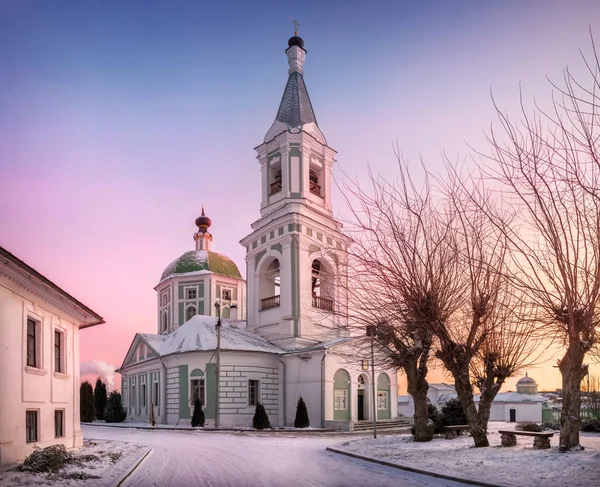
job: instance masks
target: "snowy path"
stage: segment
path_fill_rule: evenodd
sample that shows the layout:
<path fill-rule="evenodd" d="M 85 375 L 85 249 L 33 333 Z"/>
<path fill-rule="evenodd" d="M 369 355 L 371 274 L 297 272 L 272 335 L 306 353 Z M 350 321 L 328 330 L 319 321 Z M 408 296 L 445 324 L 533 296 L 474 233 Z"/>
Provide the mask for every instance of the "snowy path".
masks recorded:
<path fill-rule="evenodd" d="M 366 486 L 397 487 L 463 487 L 467 485 L 403 471 L 331 453 L 325 451 L 326 446 L 338 446 L 348 439 L 337 437 L 305 436 L 234 433 L 229 434 L 180 431 L 141 430 L 83 426 L 84 438 L 89 439 L 107 439 L 141 444 L 151 447 L 153 451 L 124 483 L 123 487 L 170 486 L 232 487 L 325 487 Z"/>

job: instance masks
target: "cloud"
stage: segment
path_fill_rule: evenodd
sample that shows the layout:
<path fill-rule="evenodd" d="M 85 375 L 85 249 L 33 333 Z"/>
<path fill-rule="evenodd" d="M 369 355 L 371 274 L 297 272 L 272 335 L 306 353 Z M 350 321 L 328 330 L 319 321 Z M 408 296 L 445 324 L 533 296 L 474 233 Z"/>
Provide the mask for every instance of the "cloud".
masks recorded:
<path fill-rule="evenodd" d="M 81 364 L 80 365 L 80 373 L 81 377 L 92 375 L 99 376 L 107 385 L 109 390 L 114 390 L 114 382 L 115 366 L 100 360 L 92 360 Z"/>

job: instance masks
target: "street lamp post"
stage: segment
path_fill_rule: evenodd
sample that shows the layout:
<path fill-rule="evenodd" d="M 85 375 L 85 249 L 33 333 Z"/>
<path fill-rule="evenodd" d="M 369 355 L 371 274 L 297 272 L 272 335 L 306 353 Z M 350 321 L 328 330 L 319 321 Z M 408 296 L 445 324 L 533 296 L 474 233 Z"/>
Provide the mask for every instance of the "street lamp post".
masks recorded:
<path fill-rule="evenodd" d="M 366 332 L 367 336 L 371 337 L 371 369 L 372 391 L 373 422 L 373 437 L 377 438 L 377 402 L 376 392 L 377 390 L 375 380 L 375 374 L 374 351 L 374 343 L 376 332 L 376 325 L 367 325 Z"/>
<path fill-rule="evenodd" d="M 215 411 L 215 428 L 218 428 L 219 424 L 219 413 L 220 391 L 220 347 L 221 325 L 221 310 L 220 303 L 216 302 L 215 305 L 216 310 L 218 319 L 216 325 L 217 340 L 216 355 L 216 388 Z"/>

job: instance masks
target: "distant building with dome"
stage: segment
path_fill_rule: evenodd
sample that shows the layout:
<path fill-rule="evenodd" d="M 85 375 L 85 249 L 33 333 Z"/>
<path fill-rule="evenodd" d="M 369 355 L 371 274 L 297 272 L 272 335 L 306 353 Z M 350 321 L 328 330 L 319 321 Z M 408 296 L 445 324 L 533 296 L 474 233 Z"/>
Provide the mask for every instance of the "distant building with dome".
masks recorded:
<path fill-rule="evenodd" d="M 532 395 L 537 395 L 537 384 L 535 380 L 528 376 L 526 371 L 526 376 L 519 379 L 516 385 L 517 393 Z"/>
<path fill-rule="evenodd" d="M 343 280 L 347 278 L 347 248 L 352 242 L 333 215 L 331 195 L 331 173 L 336 153 L 328 144 L 318 125 L 303 77 L 306 53 L 303 40 L 295 33 L 285 50 L 289 66 L 287 83 L 274 121 L 257 150 L 261 173 L 260 218 L 251 224 L 251 233 L 239 242 L 246 248 L 246 284 L 233 260 L 211 250 L 210 220 L 203 210 L 196 222 L 195 247 L 166 266 L 157 286 L 157 333 L 136 333 L 121 367 L 123 403 L 130 421 L 148 422 L 152 406 L 157 423 L 189 424 L 196 399 L 203 404 L 208 425 L 231 426 L 251 426 L 256 404 L 263 404 L 273 426 L 293 425 L 297 402 L 302 396 L 307 406 L 311 425 L 352 431 L 358 421 L 391 420 L 397 416 L 397 370 L 377 366 L 373 377 L 370 361 L 353 347 L 354 339 L 339 333 L 347 304 Z"/>

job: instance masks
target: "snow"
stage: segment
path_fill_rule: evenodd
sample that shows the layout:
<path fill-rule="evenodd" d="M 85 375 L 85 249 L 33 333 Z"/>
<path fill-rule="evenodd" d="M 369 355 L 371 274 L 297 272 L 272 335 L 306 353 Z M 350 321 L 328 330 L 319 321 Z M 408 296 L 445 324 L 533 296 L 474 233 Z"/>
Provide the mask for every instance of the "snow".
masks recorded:
<path fill-rule="evenodd" d="M 11 487 L 25 485 L 35 485 L 41 487 L 70 485 L 77 486 L 82 485 L 86 487 L 97 487 L 110 485 L 129 469 L 147 448 L 139 444 L 131 444 L 109 440 L 86 440 L 81 448 L 68 450 L 79 457 L 83 455 L 95 455 L 99 460 L 84 461 L 81 466 L 70 464 L 63 468 L 60 474 L 81 473 L 96 476 L 101 478 L 90 478 L 86 480 L 68 480 L 53 474 L 36 474 L 15 471 L 12 466 L 0 470 L 0 487 Z"/>
<path fill-rule="evenodd" d="M 472 437 L 465 435 L 454 439 L 436 438 L 432 442 L 422 443 L 413 442 L 410 435 L 396 435 L 377 438 L 364 438 L 346 443 L 338 449 L 403 465 L 464 478 L 515 485 L 522 487 L 537 487 L 541 485 L 545 487 L 587 487 L 600 484 L 600 435 L 582 433 L 580 440 L 586 451 L 562 453 L 558 452 L 559 436 L 558 431 L 551 439 L 552 448 L 548 450 L 533 450 L 533 437 L 517 436 L 517 445 L 513 447 L 501 447 L 499 430 L 514 430 L 514 423 L 490 422 L 488 427 L 490 448 L 474 448 Z"/>
<path fill-rule="evenodd" d="M 253 432 L 223 433 L 200 431 L 156 431 L 88 426 L 83 426 L 84 436 L 90 438 L 125 442 L 151 447 L 152 451 L 125 481 L 122 487 L 171 486 L 197 485 L 219 487 L 303 487 L 346 487 L 350 485 L 366 487 L 466 487 L 461 484 L 379 465 L 324 451 L 327 446 L 338 447 L 344 440 L 338 435 L 301 435 L 294 432 L 286 433 Z"/>

